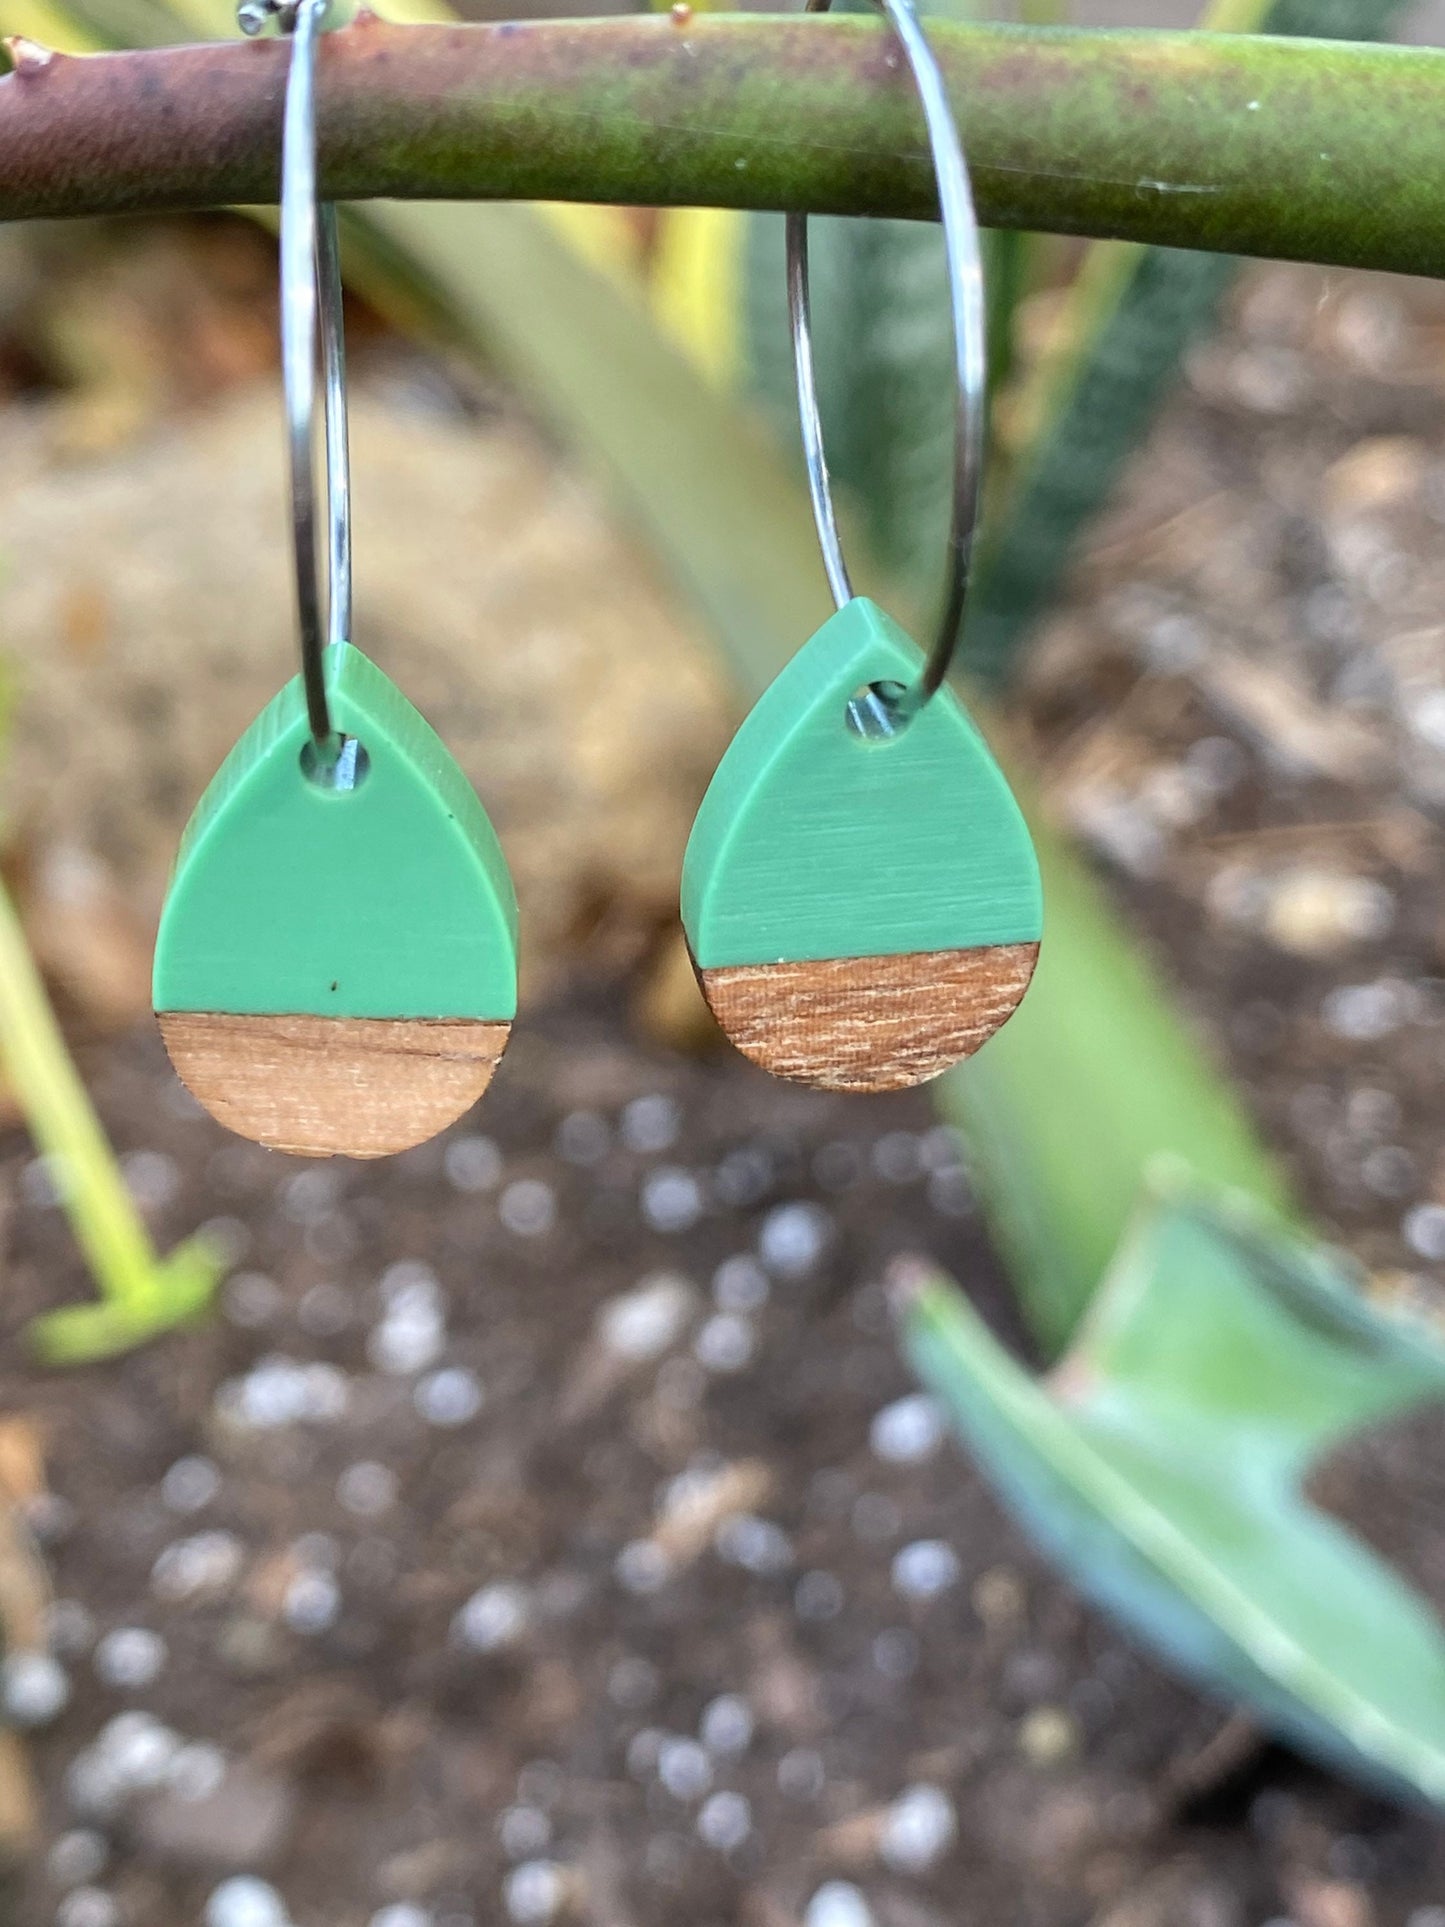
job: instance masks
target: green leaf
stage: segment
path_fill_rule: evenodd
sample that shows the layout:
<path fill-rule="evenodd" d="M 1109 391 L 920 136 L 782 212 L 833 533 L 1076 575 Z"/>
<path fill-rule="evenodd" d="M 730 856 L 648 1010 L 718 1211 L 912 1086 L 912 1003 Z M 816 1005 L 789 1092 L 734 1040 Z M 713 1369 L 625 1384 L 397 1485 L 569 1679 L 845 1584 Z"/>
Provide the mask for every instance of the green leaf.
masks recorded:
<path fill-rule="evenodd" d="M 37 1320 L 30 1333 L 42 1355 L 51 1363 L 78 1363 L 110 1355 L 204 1311 L 224 1269 L 220 1255 L 203 1238 L 192 1238 L 163 1260 L 155 1252 L 68 1051 L 8 895 L 0 887 L 0 1057 L 34 1139 L 47 1156 L 67 1214 L 102 1294 L 100 1303 L 68 1307 Z"/>
<path fill-rule="evenodd" d="M 953 335 L 942 232 L 933 224 L 818 216 L 809 222 L 810 288 L 819 400 L 832 480 L 849 505 L 874 558 L 918 620 L 926 624 L 942 588 L 953 473 Z M 799 461 L 797 409 L 786 298 L 783 217 L 759 213 L 748 217 L 742 280 L 742 335 L 746 389 L 763 410 L 790 460 Z M 1016 307 L 1031 282 L 1039 237 L 997 230 L 983 235 L 991 390 L 996 391 L 1011 366 Z M 993 11 L 970 0 L 940 0 L 922 11 L 952 21 L 978 19 Z M 837 11 L 869 12 L 868 0 L 851 0 Z"/>
<path fill-rule="evenodd" d="M 1445 1803 L 1445 1633 L 1424 1602 L 1362 1543 L 1304 1498 L 1303 1478 L 1324 1453 L 1361 1426 L 1445 1397 L 1445 1353 L 1436 1341 L 1374 1311 L 1330 1252 L 1286 1240 L 1274 1229 L 1179 1193 L 1154 1197 L 1139 1214 L 1073 1347 L 1046 1380 L 1038 1383 L 1005 1352 L 950 1281 L 916 1261 L 899 1270 L 897 1297 L 903 1346 L 1016 1513 L 1080 1586 L 1178 1667 L 1220 1694 L 1243 1701 L 1274 1729 L 1330 1764 Z"/>

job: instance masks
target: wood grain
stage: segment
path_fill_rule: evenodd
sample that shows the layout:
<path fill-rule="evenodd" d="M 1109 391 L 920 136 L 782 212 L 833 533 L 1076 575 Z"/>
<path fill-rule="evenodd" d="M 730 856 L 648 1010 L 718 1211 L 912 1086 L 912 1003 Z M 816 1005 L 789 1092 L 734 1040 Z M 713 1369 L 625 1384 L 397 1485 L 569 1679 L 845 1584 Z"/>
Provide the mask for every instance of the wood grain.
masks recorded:
<path fill-rule="evenodd" d="M 272 1148 L 301 1156 L 379 1157 L 402 1151 L 432 1137 L 464 1113 L 484 1092 L 506 1045 L 511 1026 L 503 1021 L 345 1018 L 304 1015 L 239 1015 L 228 1013 L 158 1012 L 161 1033 L 177 1075 L 207 1111 L 227 1128 Z"/>
<path fill-rule="evenodd" d="M 834 1091 L 875 1092 L 903 1088 L 929 1080 L 979 1048 L 1017 1008 L 1034 970 L 1039 944 L 1031 942 L 893 955 L 711 968 L 697 972 L 706 1000 L 736 1048 L 770 1073 Z"/>

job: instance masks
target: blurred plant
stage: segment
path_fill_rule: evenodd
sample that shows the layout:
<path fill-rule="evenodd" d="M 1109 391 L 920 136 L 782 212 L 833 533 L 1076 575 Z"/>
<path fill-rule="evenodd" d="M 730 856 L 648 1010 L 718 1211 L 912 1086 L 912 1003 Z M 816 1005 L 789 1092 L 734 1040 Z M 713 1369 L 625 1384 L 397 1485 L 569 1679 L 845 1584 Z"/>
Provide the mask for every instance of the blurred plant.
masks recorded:
<path fill-rule="evenodd" d="M 1053 602 L 1086 525 L 1103 507 L 1175 383 L 1188 345 L 1208 329 L 1240 265 L 1232 256 L 1098 241 L 1086 248 L 1052 317 L 1047 346 L 1015 386 L 1020 305 L 1041 286 L 1051 251 L 1042 236 L 997 230 L 985 234 L 992 399 L 999 405 L 988 515 L 981 537 L 964 643 L 970 675 L 984 684 L 1003 684 L 1014 671 L 1039 619 Z M 951 353 L 941 234 L 915 222 L 818 217 L 809 225 L 819 392 L 834 480 L 850 498 L 878 563 L 914 606 L 928 609 L 936 596 L 947 504 Z M 663 213 L 659 241 L 658 315 L 716 377 L 743 382 L 790 451 L 796 444 L 796 414 L 784 292 L 782 217 L 683 209 Z M 1213 0 L 1199 24 L 1206 31 L 1385 39 L 1404 8 L 1394 0 Z M 981 0 L 936 0 L 923 10 L 950 19 L 977 19 L 998 11 Z M 1050 3 L 1031 10 L 1033 24 L 1054 24 L 1067 10 Z M 868 12 L 867 0 L 844 0 L 841 11 Z"/>
<path fill-rule="evenodd" d="M 35 1321 L 30 1335 L 42 1355 L 54 1363 L 77 1363 L 114 1354 L 203 1310 L 222 1272 L 220 1258 L 201 1239 L 192 1239 L 163 1260 L 155 1252 L 70 1055 L 12 900 L 0 883 L 0 1067 L 38 1145 L 101 1294 L 101 1303 L 62 1308 Z M 8 673 L 0 687 L 0 734 L 6 726 L 13 695 Z"/>
<path fill-rule="evenodd" d="M 1118 242 L 1092 242 L 1076 266 L 1052 316 L 1046 347 L 1015 385 L 1020 307 L 1040 286 L 1053 251 L 1042 236 L 995 230 L 985 234 L 992 397 L 998 405 L 988 516 L 981 537 L 964 643 L 970 675 L 986 685 L 1006 682 L 1059 587 L 1085 528 L 1103 507 L 1178 378 L 1184 352 L 1211 324 L 1240 264 L 1231 256 Z M 941 234 L 914 222 L 822 217 L 809 224 L 819 391 L 834 481 L 853 506 L 878 563 L 913 606 L 927 609 L 936 596 L 947 505 L 951 353 Z M 789 452 L 796 446 L 796 413 L 784 291 L 782 216 L 679 208 L 661 215 L 654 296 L 659 317 L 717 378 L 738 382 L 758 402 Z M 1383 39 L 1404 9 L 1402 0 L 1213 0 L 1198 24 L 1203 31 Z M 957 21 L 998 13 L 982 0 L 936 0 L 923 11 Z M 1055 24 L 1067 14 L 1061 0 L 1030 9 L 1032 24 Z M 842 0 L 836 11 L 869 12 L 868 0 Z"/>
<path fill-rule="evenodd" d="M 0 886 L 0 1058 L 102 1295 L 99 1303 L 65 1307 L 37 1319 L 30 1332 L 43 1358 L 55 1364 L 73 1364 L 110 1356 L 198 1314 L 208 1305 L 224 1266 L 220 1255 L 201 1236 L 190 1239 L 165 1258 L 157 1256 L 68 1050 L 10 898 Z"/>
<path fill-rule="evenodd" d="M 1327 1763 L 1445 1804 L 1445 1633 L 1431 1609 L 1365 1545 L 1310 1503 L 1303 1488 L 1311 1469 L 1358 1429 L 1445 1399 L 1445 1350 L 1434 1336 L 1376 1310 L 1337 1256 L 1165 1180 L 1149 1189 L 1070 1349 L 1046 1380 L 1037 1382 L 999 1345 L 960 1291 L 929 1264 L 911 1260 L 894 1269 L 894 1297 L 904 1348 L 1014 1510 L 1078 1584 L 1173 1663 L 1213 1690 L 1248 1703 L 1268 1725 Z"/>
<path fill-rule="evenodd" d="M 989 685 L 1011 677 L 1038 621 L 1055 599 L 1088 522 L 1100 512 L 1178 379 L 1185 351 L 1211 324 L 1240 264 L 1233 256 L 1097 241 L 1088 247 L 1051 326 L 1048 345 L 1008 403 L 1010 429 L 1004 486 L 995 494 L 981 544 L 965 642 L 970 671 Z M 1389 0 L 1213 0 L 1200 22 L 1202 30 L 1367 39 L 1386 39 L 1405 5 Z"/>

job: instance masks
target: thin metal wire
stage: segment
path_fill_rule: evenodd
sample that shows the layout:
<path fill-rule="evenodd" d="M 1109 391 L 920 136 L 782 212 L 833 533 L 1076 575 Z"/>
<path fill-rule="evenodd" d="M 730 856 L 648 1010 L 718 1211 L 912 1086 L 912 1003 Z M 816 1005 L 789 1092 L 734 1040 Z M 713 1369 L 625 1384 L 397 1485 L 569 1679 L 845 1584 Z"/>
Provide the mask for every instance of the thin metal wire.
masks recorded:
<path fill-rule="evenodd" d="M 943 684 L 956 653 L 968 589 L 973 543 L 978 520 L 983 462 L 986 390 L 986 320 L 980 234 L 962 142 L 942 75 L 910 0 L 877 0 L 901 46 L 920 94 L 937 181 L 953 324 L 956 395 L 953 497 L 948 539 L 948 581 L 938 628 L 920 677 L 894 705 L 895 713 L 911 714 L 926 704 Z M 818 403 L 812 343 L 806 212 L 789 212 L 785 221 L 788 297 L 800 419 L 810 495 L 830 591 L 840 609 L 853 596 L 835 513 Z M 806 0 L 808 12 L 827 12 L 831 0 Z"/>
<path fill-rule="evenodd" d="M 331 756 L 337 747 L 325 685 L 323 648 L 348 638 L 351 616 L 350 492 L 343 309 L 335 206 L 317 200 L 315 88 L 316 48 L 329 0 L 245 0 L 237 15 L 244 31 L 254 33 L 273 15 L 291 39 L 283 128 L 280 255 L 282 363 L 290 466 L 295 575 L 302 676 L 310 730 L 318 755 Z M 328 538 L 324 598 L 318 557 L 315 452 L 318 312 L 320 323 Z"/>

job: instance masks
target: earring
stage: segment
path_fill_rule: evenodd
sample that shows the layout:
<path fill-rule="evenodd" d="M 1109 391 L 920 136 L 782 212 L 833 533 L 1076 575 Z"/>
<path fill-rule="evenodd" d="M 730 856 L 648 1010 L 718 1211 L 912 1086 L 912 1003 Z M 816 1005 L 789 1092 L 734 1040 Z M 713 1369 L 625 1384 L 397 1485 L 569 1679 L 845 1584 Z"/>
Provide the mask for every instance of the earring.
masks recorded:
<path fill-rule="evenodd" d="M 986 370 L 979 233 L 961 144 L 939 69 L 908 0 L 880 0 L 920 88 L 938 182 L 953 313 L 958 402 L 949 584 L 940 628 L 928 659 L 880 607 L 852 593 L 833 508 L 813 374 L 805 214 L 786 216 L 788 291 L 801 425 L 813 510 L 837 612 L 792 659 L 744 721 L 713 777 L 690 835 L 682 872 L 682 921 L 701 988 L 721 1026 L 742 1053 L 772 1073 L 833 1090 L 880 1091 L 924 1082 L 979 1047 L 1017 1008 L 1035 968 L 1042 916 L 1038 866 L 1029 833 L 1005 779 L 945 678 L 953 659 L 964 606 L 982 467 Z M 826 11 L 830 0 L 809 0 L 809 11 Z"/>
<path fill-rule="evenodd" d="M 291 36 L 284 116 L 280 245 L 282 357 L 288 432 L 302 670 L 243 734 L 202 797 L 183 835 L 157 938 L 152 1000 L 177 1075 L 211 1114 L 237 1133 L 299 1155 L 385 1156 L 425 1140 L 461 1115 L 485 1090 L 508 1039 L 516 1001 L 516 898 L 495 833 L 475 793 L 430 726 L 349 639 L 351 558 L 343 328 L 335 207 L 317 205 L 314 81 L 317 43 L 328 0 L 245 0 L 240 23 L 254 33 L 272 12 Z M 317 556 L 313 459 L 318 301 L 321 312 L 328 547 L 325 631 Z"/>

